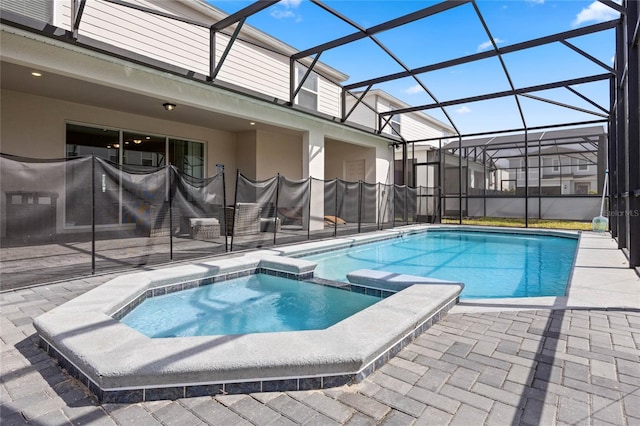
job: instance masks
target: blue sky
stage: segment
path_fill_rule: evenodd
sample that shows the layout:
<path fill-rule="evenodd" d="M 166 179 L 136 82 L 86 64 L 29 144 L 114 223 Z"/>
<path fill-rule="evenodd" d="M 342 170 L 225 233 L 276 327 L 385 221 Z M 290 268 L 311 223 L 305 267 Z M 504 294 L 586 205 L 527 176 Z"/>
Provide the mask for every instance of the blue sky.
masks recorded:
<path fill-rule="evenodd" d="M 410 69 L 491 49 L 491 42 L 470 3 L 436 15 L 377 35 L 377 40 L 390 50 Z M 619 13 L 597 1 L 585 0 L 478 0 L 477 4 L 497 45 L 504 46 L 617 18 Z M 355 28 L 342 22 L 307 0 L 285 0 L 249 18 L 246 22 L 300 50 L 355 32 Z M 548 83 L 563 79 L 578 78 L 607 71 L 564 45 L 554 44 L 502 56 L 516 88 Z M 420 79 L 439 102 L 510 89 L 510 85 L 498 59 L 494 58 L 419 75 Z M 321 61 L 349 75 L 348 84 L 401 71 L 402 67 L 368 38 L 322 53 Z M 514 97 L 453 106 L 445 109 L 462 133 L 467 133 L 523 127 Z M 436 1 L 400 0 L 341 0 L 323 2 L 365 29 L 439 2 Z M 599 117 L 529 99 L 520 99 L 528 127 L 594 119 Z M 571 43 L 612 67 L 615 50 L 615 35 L 613 29 L 602 33 L 571 39 Z M 434 100 L 411 77 L 375 86 L 390 93 L 410 105 L 432 104 Z M 534 95 L 598 112 L 594 107 L 566 89 L 555 89 Z M 573 88 L 608 109 L 608 81 L 581 85 Z M 231 14 L 253 2 L 242 0 L 209 0 L 211 4 Z M 424 111 L 448 124 L 447 118 L 439 109 Z"/>

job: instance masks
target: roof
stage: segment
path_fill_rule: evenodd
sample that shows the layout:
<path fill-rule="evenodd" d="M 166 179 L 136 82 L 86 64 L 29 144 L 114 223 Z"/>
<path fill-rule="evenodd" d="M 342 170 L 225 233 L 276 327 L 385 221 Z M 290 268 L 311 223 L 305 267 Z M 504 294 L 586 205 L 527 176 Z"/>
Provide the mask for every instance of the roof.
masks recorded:
<path fill-rule="evenodd" d="M 464 148 L 483 147 L 490 149 L 504 148 L 509 146 L 516 147 L 524 146 L 526 143 L 530 146 L 539 145 L 551 145 L 577 143 L 587 142 L 597 140 L 606 134 L 603 126 L 592 126 L 588 127 L 573 128 L 536 132 L 521 133 L 499 136 L 485 137 L 469 139 L 464 139 L 460 142 L 457 140 L 444 145 L 442 149 L 456 149 L 460 147 Z"/>

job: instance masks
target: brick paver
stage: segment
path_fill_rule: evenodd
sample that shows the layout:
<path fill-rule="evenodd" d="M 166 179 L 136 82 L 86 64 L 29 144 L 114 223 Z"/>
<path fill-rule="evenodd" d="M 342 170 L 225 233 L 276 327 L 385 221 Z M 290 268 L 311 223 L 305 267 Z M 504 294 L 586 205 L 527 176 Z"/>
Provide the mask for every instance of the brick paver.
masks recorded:
<path fill-rule="evenodd" d="M 361 383 L 322 391 L 314 391 L 189 398 L 172 401 L 158 401 L 127 405 L 100 405 L 37 347 L 32 322 L 34 317 L 106 281 L 108 277 L 88 279 L 0 293 L 1 318 L 0 341 L 2 369 L 0 384 L 0 424 L 5 425 L 53 425 L 76 424 L 109 425 L 200 425 L 298 424 L 397 425 L 516 425 L 591 424 L 640 425 L 640 310 L 545 310 L 450 314 L 398 354 L 396 358 Z"/>

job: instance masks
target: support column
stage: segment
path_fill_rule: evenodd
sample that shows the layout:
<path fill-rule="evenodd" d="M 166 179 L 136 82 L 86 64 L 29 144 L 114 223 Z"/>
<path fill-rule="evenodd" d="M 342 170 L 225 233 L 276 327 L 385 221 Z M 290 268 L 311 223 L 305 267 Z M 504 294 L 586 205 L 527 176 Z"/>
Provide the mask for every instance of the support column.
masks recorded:
<path fill-rule="evenodd" d="M 324 133 L 312 130 L 303 134 L 303 156 L 302 160 L 303 168 L 303 178 L 311 177 L 322 181 L 325 177 L 325 148 Z M 318 182 L 312 182 L 311 186 L 310 203 L 310 213 L 309 228 L 311 231 L 324 229 L 324 186 Z"/>
<path fill-rule="evenodd" d="M 619 188 L 618 190 L 617 151 L 618 147 L 617 128 L 616 86 L 616 78 L 610 79 L 610 110 L 609 129 L 607 145 L 608 145 L 607 154 L 607 165 L 609 172 L 609 183 L 608 187 L 609 199 L 608 213 L 609 221 L 609 228 L 613 238 L 617 239 L 618 233 L 618 225 L 619 217 L 617 214 Z"/>
<path fill-rule="evenodd" d="M 628 139 L 626 121 L 626 103 L 627 101 L 625 88 L 628 75 L 624 73 L 626 58 L 625 33 L 623 24 L 621 22 L 616 28 L 616 41 L 617 45 L 616 58 L 616 110 L 615 114 L 616 118 L 616 153 L 615 178 L 617 182 L 617 203 L 615 212 L 621 216 L 617 222 L 618 227 L 617 232 L 618 249 L 627 249 L 627 227 L 628 221 L 625 215 L 628 211 L 628 192 L 627 167 L 628 163 L 627 150 L 627 141 Z"/>
<path fill-rule="evenodd" d="M 627 231 L 627 245 L 629 252 L 629 260 L 631 268 L 640 266 L 640 169 L 638 165 L 640 161 L 640 92 L 639 35 L 635 32 L 639 31 L 640 9 L 638 1 L 628 1 L 626 18 L 627 54 L 627 70 L 628 80 L 626 85 L 627 111 L 627 138 L 628 156 L 627 160 L 628 174 L 628 188 L 629 196 L 627 216 L 628 220 Z"/>

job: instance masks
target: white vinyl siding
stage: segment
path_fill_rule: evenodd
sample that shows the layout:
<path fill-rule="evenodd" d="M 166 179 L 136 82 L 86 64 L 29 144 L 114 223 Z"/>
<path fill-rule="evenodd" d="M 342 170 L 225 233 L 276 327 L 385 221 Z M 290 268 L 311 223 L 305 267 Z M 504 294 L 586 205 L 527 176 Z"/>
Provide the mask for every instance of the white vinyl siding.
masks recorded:
<path fill-rule="evenodd" d="M 140 55 L 204 75 L 209 75 L 209 33 L 208 29 L 105 2 L 98 0 L 88 0 L 83 15 L 79 31 L 80 35 L 118 47 Z M 216 79 L 225 82 L 285 101 L 289 101 L 289 58 L 240 40 L 236 40 L 224 62 Z M 340 112 L 340 87 L 319 76 L 318 87 L 318 112 L 338 116 Z M 181 16 L 185 15 L 184 6 L 176 2 L 151 2 L 139 0 L 130 2 L 149 8 L 159 9 L 165 12 Z M 55 24 L 70 30 L 71 14 L 71 1 L 61 3 L 60 21 Z M 218 32 L 216 36 L 216 66 L 230 40 L 230 36 Z M 216 21 L 209 17 L 195 16 L 192 12 L 188 18 L 205 23 Z"/>
<path fill-rule="evenodd" d="M 208 74 L 208 57 L 209 41 L 207 29 L 198 27 L 166 18 L 145 13 L 134 9 L 95 0 L 89 0 L 86 4 L 82 17 L 79 34 L 132 52 L 144 56 L 196 72 L 204 74 Z M 137 2 L 146 7 L 154 7 L 154 5 Z M 70 9 L 66 9 L 69 15 L 66 19 L 71 20 Z"/>
<path fill-rule="evenodd" d="M 443 133 L 448 131 L 439 126 L 433 125 L 421 113 L 410 113 L 406 114 L 402 114 L 399 119 L 401 135 L 408 140 L 415 140 L 441 137 Z M 360 103 L 349 117 L 348 121 L 373 129 L 378 129 L 378 120 L 376 114 L 368 107 Z M 373 102 L 373 98 L 368 95 L 364 101 L 381 112 L 386 112 L 391 111 L 390 103 L 384 99 L 379 99 L 377 103 Z M 382 133 L 390 135 L 396 135 L 391 128 L 391 122 L 384 127 Z M 357 100 L 349 95 L 347 98 L 347 113 Z"/>
<path fill-rule="evenodd" d="M 51 23 L 53 18 L 53 1 L 49 0 L 0 0 L 0 7 L 2 10 L 6 10 L 44 22 Z"/>
<path fill-rule="evenodd" d="M 361 103 L 358 104 L 358 105 L 349 117 L 347 121 L 355 123 L 364 126 L 373 130 L 377 127 L 377 117 L 374 111 L 369 108 Z M 355 98 L 348 96 L 347 99 L 347 113 L 349 112 L 356 100 Z"/>
<path fill-rule="evenodd" d="M 399 120 L 400 124 L 400 130 L 402 137 L 408 140 L 413 140 L 437 137 L 442 136 L 442 129 L 431 126 L 418 114 L 409 113 L 407 114 L 402 114 Z M 385 112 L 391 111 L 395 108 L 387 103 L 378 102 L 378 111 Z M 383 133 L 392 135 L 396 135 L 394 131 L 391 128 L 391 121 L 383 128 Z"/>
<path fill-rule="evenodd" d="M 288 58 L 247 44 L 237 40 L 234 44 L 218 75 L 218 79 L 270 96 L 283 100 L 289 100 L 289 65 Z M 217 61 L 224 50 L 229 40 L 228 36 L 219 34 L 217 37 L 216 50 Z M 208 53 L 204 52 L 205 56 L 208 57 Z"/>
<path fill-rule="evenodd" d="M 339 117 L 341 113 L 341 87 L 334 84 L 321 76 L 318 81 L 318 112 L 332 116 Z"/>
<path fill-rule="evenodd" d="M 436 138 L 442 136 L 442 129 L 434 127 L 413 114 L 403 114 L 401 120 L 401 132 L 403 137 L 408 140 L 414 140 L 432 138 Z"/>

